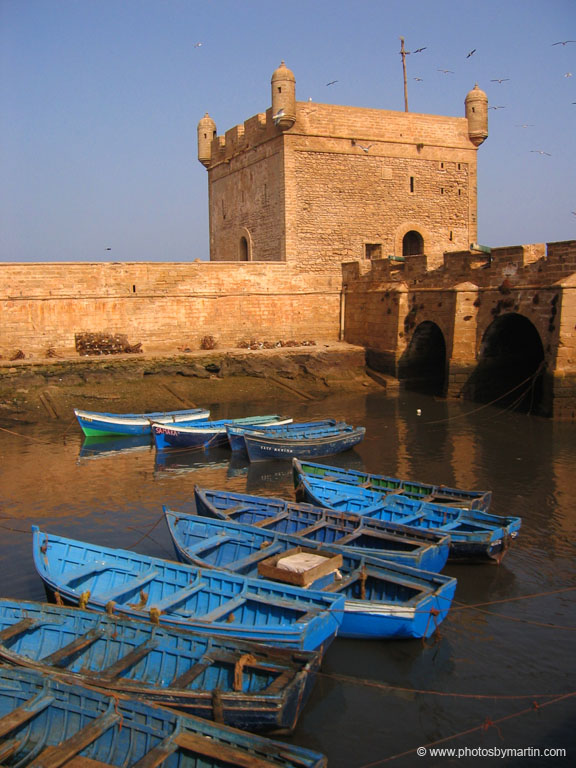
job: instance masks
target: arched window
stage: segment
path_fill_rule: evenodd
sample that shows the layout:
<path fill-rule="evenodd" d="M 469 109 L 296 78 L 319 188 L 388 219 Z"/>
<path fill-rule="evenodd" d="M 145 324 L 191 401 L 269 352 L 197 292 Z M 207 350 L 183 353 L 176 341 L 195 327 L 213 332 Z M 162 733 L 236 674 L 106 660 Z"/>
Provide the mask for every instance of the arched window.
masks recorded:
<path fill-rule="evenodd" d="M 239 261 L 249 261 L 249 247 L 247 238 L 243 235 L 240 239 L 239 250 Z"/>
<path fill-rule="evenodd" d="M 419 232 L 412 230 L 404 235 L 402 246 L 402 256 L 409 256 L 424 254 L 424 242 L 422 237 Z"/>

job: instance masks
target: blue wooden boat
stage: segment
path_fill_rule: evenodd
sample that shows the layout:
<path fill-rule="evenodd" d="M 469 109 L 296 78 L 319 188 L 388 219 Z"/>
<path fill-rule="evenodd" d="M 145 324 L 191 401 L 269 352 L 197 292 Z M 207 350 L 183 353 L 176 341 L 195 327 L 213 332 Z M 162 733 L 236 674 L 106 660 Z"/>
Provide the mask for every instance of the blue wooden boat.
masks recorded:
<path fill-rule="evenodd" d="M 364 515 L 377 519 L 449 534 L 451 541 L 449 559 L 464 561 L 501 561 L 521 526 L 521 518 L 496 516 L 479 510 L 471 510 L 419 501 L 396 494 L 383 495 L 369 489 L 321 479 L 301 474 L 297 494 L 299 499 L 313 504 L 348 513 Z"/>
<path fill-rule="evenodd" d="M 282 427 L 260 431 L 254 430 L 246 430 L 243 435 L 249 460 L 252 462 L 273 459 L 313 458 L 336 454 L 350 449 L 362 441 L 366 431 L 364 427 L 357 427 L 345 424 L 337 424 L 337 426 L 320 429 L 286 430 Z"/>
<path fill-rule="evenodd" d="M 226 427 L 231 426 L 259 427 L 273 425 L 285 425 L 292 422 L 291 418 L 275 414 L 231 419 L 206 421 L 200 420 L 175 424 L 162 424 L 153 421 L 151 425 L 155 444 L 158 450 L 164 450 L 178 448 L 214 447 L 220 445 L 229 445 Z"/>
<path fill-rule="evenodd" d="M 343 548 L 329 547 L 311 542 L 303 543 L 299 537 L 263 531 L 258 527 L 170 511 L 164 506 L 165 515 L 178 557 L 200 568 L 218 568 L 247 576 L 340 594 L 345 596 L 344 615 L 338 634 L 344 637 L 370 639 L 389 639 L 424 638 L 432 634 L 448 613 L 456 587 L 456 579 L 415 569 L 382 559 L 353 554 Z"/>
<path fill-rule="evenodd" d="M 129 550 L 114 549 L 45 533 L 33 526 L 33 550 L 35 566 L 45 585 L 49 597 L 97 610 L 113 610 L 122 616 L 150 620 L 165 625 L 202 631 L 217 637 L 231 637 L 301 650 L 325 649 L 334 638 L 342 619 L 343 597 L 281 585 L 266 585 L 261 581 L 215 571 L 208 573 L 184 564 L 138 554 Z"/>
<path fill-rule="evenodd" d="M 354 554 L 383 558 L 402 564 L 432 572 L 440 572 L 445 565 L 449 555 L 450 543 L 449 535 L 402 526 L 398 524 L 369 519 L 365 516 L 340 513 L 303 503 L 290 502 L 282 499 L 249 495 L 232 492 L 205 489 L 195 486 L 195 505 L 198 514 L 229 521 L 256 526 L 262 530 L 298 536 L 303 544 L 314 543 L 342 547 Z"/>
<path fill-rule="evenodd" d="M 293 432 L 297 432 L 303 429 L 310 430 L 323 429 L 327 427 L 334 427 L 344 422 L 339 422 L 334 419 L 326 419 L 322 420 L 301 422 L 293 422 L 284 426 L 282 433 L 289 434 Z M 246 453 L 246 445 L 244 439 L 244 433 L 249 427 L 237 425 L 229 425 L 226 430 L 231 450 L 235 452 L 242 452 Z M 271 432 L 276 428 L 272 425 L 264 427 L 260 426 L 259 431 Z"/>
<path fill-rule="evenodd" d="M 309 750 L 232 728 L 213 722 L 103 691 L 65 683 L 58 679 L 34 670 L 0 666 L 0 764 L 9 768 L 43 767 L 100 768 L 115 766 L 119 768 L 141 768 L 162 765 L 166 768 L 222 768 L 226 766 L 239 766 L 245 768 L 326 768 L 326 757 Z"/>
<path fill-rule="evenodd" d="M 92 436 L 116 434 L 123 435 L 134 435 L 151 434 L 151 421 L 167 424 L 198 419 L 208 419 L 210 414 L 209 410 L 197 408 L 178 411 L 142 413 L 103 413 L 74 409 L 74 413 L 85 435 Z"/>
<path fill-rule="evenodd" d="M 159 626 L 150 622 L 110 616 L 105 613 L 43 603 L 2 598 L 0 602 L 0 661 L 58 676 L 64 682 L 102 688 L 112 692 L 175 708 L 184 712 L 248 730 L 291 731 L 309 695 L 320 661 L 319 652 L 301 652 Z"/>
<path fill-rule="evenodd" d="M 349 469 L 293 459 L 294 482 L 297 487 L 301 475 L 305 475 L 365 488 L 385 494 L 390 493 L 399 493 L 413 499 L 485 511 L 489 509 L 492 497 L 492 492 L 460 489 L 441 485 L 434 485 L 411 480 L 405 480 L 388 476 L 369 473 L 353 469 Z"/>

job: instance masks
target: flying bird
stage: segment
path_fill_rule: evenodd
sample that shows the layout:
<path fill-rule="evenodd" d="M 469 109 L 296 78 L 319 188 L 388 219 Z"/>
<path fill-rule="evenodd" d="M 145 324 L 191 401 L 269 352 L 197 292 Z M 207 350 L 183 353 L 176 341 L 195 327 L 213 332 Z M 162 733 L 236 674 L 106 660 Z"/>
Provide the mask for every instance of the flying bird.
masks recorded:
<path fill-rule="evenodd" d="M 416 49 L 414 52 L 415 54 L 423 51 L 427 49 L 427 47 L 423 47 Z"/>
<path fill-rule="evenodd" d="M 576 40 L 567 40 L 563 41 L 559 41 L 552 44 L 552 46 L 561 45 L 565 46 L 566 44 L 571 43 L 576 43 Z"/>
<path fill-rule="evenodd" d="M 374 145 L 372 144 L 365 146 L 360 144 L 354 139 L 352 139 L 351 142 L 353 146 L 357 146 L 363 150 L 363 151 L 368 153 L 369 149 Z"/>
<path fill-rule="evenodd" d="M 491 82 L 496 82 L 501 84 L 502 83 L 509 80 L 511 78 L 504 78 L 500 79 L 492 79 Z"/>
<path fill-rule="evenodd" d="M 195 49 L 196 48 L 202 47 L 203 43 L 201 42 L 199 42 L 194 45 Z"/>
<path fill-rule="evenodd" d="M 423 79 L 419 77 L 414 77 L 413 79 L 416 81 L 423 81 Z"/>
<path fill-rule="evenodd" d="M 478 49 L 473 49 L 467 54 L 466 58 L 470 58 L 476 51 Z"/>
<path fill-rule="evenodd" d="M 571 72 L 568 72 L 564 74 L 564 77 L 569 78 L 567 77 L 571 77 L 573 76 Z"/>
<path fill-rule="evenodd" d="M 331 81 L 327 83 L 326 82 L 326 86 L 329 86 L 334 84 L 340 81 L 336 80 L 332 80 L 334 81 Z"/>
<path fill-rule="evenodd" d="M 537 153 L 541 155 L 551 156 L 551 154 L 541 150 L 530 150 L 530 152 L 535 153 Z"/>
<path fill-rule="evenodd" d="M 518 124 L 520 125 L 516 125 L 516 127 L 525 128 L 530 127 L 534 127 L 534 124 Z"/>
<path fill-rule="evenodd" d="M 282 107 L 272 118 L 276 126 L 279 122 L 284 114 L 284 110 Z"/>
<path fill-rule="evenodd" d="M 504 106 L 489 106 L 488 109 L 492 109 L 496 110 L 501 109 L 506 107 Z"/>
<path fill-rule="evenodd" d="M 449 73 L 453 73 L 453 71 L 449 70 L 441 69 L 436 70 L 445 74 Z"/>

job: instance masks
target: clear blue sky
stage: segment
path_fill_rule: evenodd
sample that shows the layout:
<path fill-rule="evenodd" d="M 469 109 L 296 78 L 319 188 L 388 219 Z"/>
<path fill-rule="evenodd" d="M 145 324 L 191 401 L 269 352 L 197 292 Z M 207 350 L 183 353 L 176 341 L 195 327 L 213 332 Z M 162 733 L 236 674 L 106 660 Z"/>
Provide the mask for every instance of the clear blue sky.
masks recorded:
<path fill-rule="evenodd" d="M 410 111 L 463 117 L 465 94 L 478 82 L 495 108 L 489 111 L 489 137 L 479 150 L 479 241 L 490 246 L 575 239 L 576 231 L 576 41 L 558 46 L 553 43 L 576 39 L 576 0 L 285 0 L 0 0 L 0 261 L 180 261 L 208 258 L 207 173 L 197 160 L 196 126 L 206 111 L 215 119 L 219 134 L 270 106 L 270 77 L 283 58 L 295 74 L 297 99 L 400 111 L 404 108 L 399 36 L 404 36 L 407 50 L 426 49 L 407 57 Z"/>

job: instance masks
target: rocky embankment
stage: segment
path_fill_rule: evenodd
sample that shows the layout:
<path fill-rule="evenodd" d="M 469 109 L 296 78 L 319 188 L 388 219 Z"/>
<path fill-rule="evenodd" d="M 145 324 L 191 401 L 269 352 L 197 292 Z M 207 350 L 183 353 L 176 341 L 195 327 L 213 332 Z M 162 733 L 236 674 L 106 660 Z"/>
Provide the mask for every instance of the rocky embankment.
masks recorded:
<path fill-rule="evenodd" d="M 218 406 L 246 401 L 269 400 L 275 403 L 275 410 L 279 410 L 282 403 L 320 399 L 330 395 L 348 392 L 380 391 L 388 384 L 384 377 L 372 374 L 366 369 L 364 349 L 341 342 L 307 347 L 247 350 L 222 350 L 198 351 L 170 357 L 144 354 L 60 359 L 0 361 L 0 424 L 41 422 L 46 419 L 73 422 L 73 408 L 114 412 L 144 412 L 210 406 L 216 418 Z"/>

